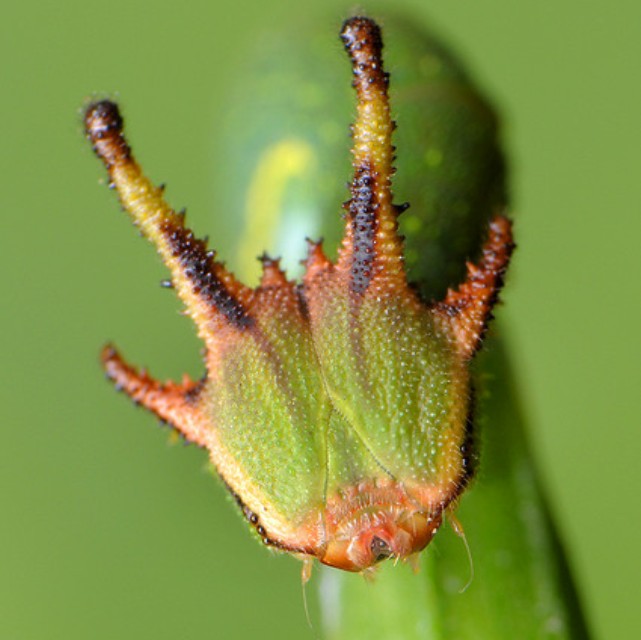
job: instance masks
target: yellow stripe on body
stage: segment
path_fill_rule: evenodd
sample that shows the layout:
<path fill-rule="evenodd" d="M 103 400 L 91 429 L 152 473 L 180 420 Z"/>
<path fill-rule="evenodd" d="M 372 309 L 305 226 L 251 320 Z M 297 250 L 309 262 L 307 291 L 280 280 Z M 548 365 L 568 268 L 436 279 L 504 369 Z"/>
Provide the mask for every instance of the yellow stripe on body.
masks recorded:
<path fill-rule="evenodd" d="M 242 235 L 242 242 L 238 250 L 240 279 L 245 282 L 255 281 L 259 272 L 259 267 L 256 258 L 266 247 L 274 245 L 280 232 L 285 211 L 284 203 L 287 192 L 293 180 L 300 179 L 310 175 L 316 170 L 318 163 L 313 146 L 305 140 L 295 138 L 287 138 L 272 145 L 264 151 L 251 178 L 245 208 L 245 229 Z"/>

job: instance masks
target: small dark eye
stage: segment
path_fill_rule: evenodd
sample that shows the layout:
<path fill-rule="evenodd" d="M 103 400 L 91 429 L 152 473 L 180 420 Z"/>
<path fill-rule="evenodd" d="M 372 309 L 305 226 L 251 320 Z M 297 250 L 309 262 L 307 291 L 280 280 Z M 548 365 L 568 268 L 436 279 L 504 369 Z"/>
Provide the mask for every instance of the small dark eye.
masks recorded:
<path fill-rule="evenodd" d="M 391 556 L 392 554 L 391 550 L 387 542 L 376 536 L 374 536 L 370 544 L 370 549 L 374 557 L 376 562 L 380 561 Z"/>

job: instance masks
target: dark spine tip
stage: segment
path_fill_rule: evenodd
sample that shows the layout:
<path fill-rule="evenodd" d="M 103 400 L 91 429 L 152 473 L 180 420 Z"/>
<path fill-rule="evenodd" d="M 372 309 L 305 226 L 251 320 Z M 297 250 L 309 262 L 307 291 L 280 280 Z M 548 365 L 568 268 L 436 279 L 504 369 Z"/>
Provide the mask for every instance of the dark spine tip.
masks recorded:
<path fill-rule="evenodd" d="M 345 47 L 351 58 L 354 78 L 353 84 L 361 98 L 365 98 L 373 88 L 376 91 L 386 91 L 388 84 L 388 74 L 384 72 L 382 62 L 382 53 L 383 43 L 380 28 L 372 19 L 364 17 L 354 17 L 349 19 L 344 23 L 340 35 Z"/>
<path fill-rule="evenodd" d="M 257 259 L 262 265 L 264 269 L 271 268 L 279 268 L 280 259 L 279 257 L 275 258 L 271 256 L 265 251 L 260 255 L 259 255 Z"/>
<path fill-rule="evenodd" d="M 322 246 L 324 242 L 324 237 L 320 237 L 317 241 L 309 237 L 305 237 L 305 242 L 307 243 L 308 249 L 309 251 L 322 248 Z"/>
<path fill-rule="evenodd" d="M 123 121 L 117 105 L 109 100 L 104 100 L 99 102 L 91 104 L 87 109 L 85 116 L 86 131 L 92 142 L 110 135 L 113 132 L 121 132 L 123 127 Z"/>
<path fill-rule="evenodd" d="M 343 24 L 340 36 L 349 52 L 354 48 L 361 48 L 364 46 L 371 46 L 378 47 L 379 51 L 382 47 L 381 31 L 378 25 L 373 19 L 363 16 L 355 16 L 346 20 Z"/>
<path fill-rule="evenodd" d="M 123 131 L 123 120 L 116 104 L 108 100 L 104 100 L 90 105 L 85 114 L 85 126 L 86 134 L 96 153 L 105 163 L 109 167 L 120 161 L 130 158 L 130 150 L 124 138 Z"/>

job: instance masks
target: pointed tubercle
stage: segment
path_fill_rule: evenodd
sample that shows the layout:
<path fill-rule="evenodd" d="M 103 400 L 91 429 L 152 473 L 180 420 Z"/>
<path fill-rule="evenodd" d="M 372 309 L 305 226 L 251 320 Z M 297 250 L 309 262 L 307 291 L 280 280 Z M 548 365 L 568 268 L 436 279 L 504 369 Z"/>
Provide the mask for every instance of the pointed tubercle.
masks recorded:
<path fill-rule="evenodd" d="M 198 408 L 198 398 L 201 384 L 185 377 L 182 383 L 168 382 L 162 383 L 125 362 L 112 345 L 106 345 L 101 352 L 101 361 L 107 376 L 117 388 L 125 393 L 137 404 L 141 405 L 169 424 L 188 440 L 201 446 L 206 446 L 206 433 L 205 420 Z"/>
<path fill-rule="evenodd" d="M 290 286 L 285 273 L 280 266 L 280 258 L 271 258 L 267 253 L 263 253 L 259 258 L 262 266 L 262 273 L 260 283 L 260 288 L 285 287 Z"/>

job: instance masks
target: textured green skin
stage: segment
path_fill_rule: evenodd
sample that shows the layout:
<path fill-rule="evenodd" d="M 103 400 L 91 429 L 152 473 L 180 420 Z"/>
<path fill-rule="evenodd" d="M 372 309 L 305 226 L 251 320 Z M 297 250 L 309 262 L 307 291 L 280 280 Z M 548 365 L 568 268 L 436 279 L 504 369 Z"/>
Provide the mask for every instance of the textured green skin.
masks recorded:
<path fill-rule="evenodd" d="M 459 593 L 470 572 L 461 542 L 451 531 L 442 531 L 432 546 L 438 548 L 423 554 L 418 577 L 407 568 L 384 564 L 373 585 L 345 573 L 323 568 L 320 590 L 325 636 L 334 640 L 397 640 L 588 638 L 588 633 L 559 541 L 549 516 L 526 441 L 524 419 L 510 381 L 512 373 L 502 348 L 494 343 L 478 365 L 486 372 L 479 405 L 483 459 L 478 483 L 468 491 L 458 511 L 474 555 L 475 579 L 465 593 Z M 390 20 L 382 23 L 386 45 L 384 53 L 391 80 L 392 107 L 400 125 L 394 140 L 399 149 L 398 174 L 393 182 L 398 201 L 410 199 L 412 208 L 403 215 L 410 272 L 425 297 L 436 297 L 462 279 L 464 260 L 475 255 L 483 228 L 494 210 L 504 208 L 506 197 L 502 154 L 496 139 L 496 118 L 457 60 L 430 35 Z M 285 46 L 264 56 L 261 81 L 245 80 L 234 100 L 235 105 L 251 103 L 240 115 L 244 127 L 228 129 L 236 158 L 242 158 L 225 184 L 232 200 L 247 181 L 246 159 L 255 158 L 266 143 L 288 135 L 308 140 L 317 153 L 317 172 L 291 186 L 271 246 L 294 267 L 300 254 L 299 245 L 289 243 L 288 228 L 304 226 L 310 234 L 335 239 L 341 234 L 336 203 L 347 196 L 336 184 L 350 175 L 346 157 L 348 136 L 329 139 L 318 132 L 342 130 L 353 111 L 349 87 L 349 69 L 338 46 L 328 53 L 327 44 L 337 30 L 335 24 L 310 32 L 301 29 L 299 41 L 288 32 Z M 270 69 L 280 77 L 281 91 L 261 91 Z M 434 147 L 452 161 L 435 165 Z M 437 70 L 434 84 L 424 85 L 428 69 Z M 426 58 L 437 64 L 417 64 Z M 315 95 L 317 100 L 305 100 L 304 95 Z M 472 119 L 460 122 L 463 113 Z"/>
<path fill-rule="evenodd" d="M 337 296 L 328 301 L 324 318 L 319 324 L 317 353 L 324 373 L 325 382 L 333 404 L 381 466 L 397 478 L 408 484 L 436 484 L 444 471 L 443 459 L 448 467 L 446 475 L 454 484 L 460 475 L 460 445 L 465 436 L 465 416 L 451 408 L 461 404 L 466 407 L 467 377 L 465 369 L 457 366 L 449 341 L 435 330 L 427 313 L 416 310 L 412 312 L 396 300 L 386 299 L 383 303 L 368 297 L 359 311 L 362 327 L 356 340 L 360 348 L 355 348 L 348 298 Z M 353 474 L 351 478 L 344 477 L 342 467 L 337 465 L 329 484 L 354 483 L 364 479 L 363 470 L 352 466 Z M 350 457 L 338 448 L 331 452 L 342 459 Z M 375 477 L 382 475 L 379 467 Z"/>
<path fill-rule="evenodd" d="M 431 312 L 406 293 L 404 297 L 372 287 L 358 299 L 358 309 L 349 289 L 341 283 L 327 284 L 321 279 L 318 291 L 312 283 L 308 288 L 310 325 L 301 315 L 293 290 L 264 289 L 251 307 L 257 324 L 249 331 L 230 331 L 207 385 L 207 413 L 214 427 L 216 459 L 220 472 L 247 507 L 259 517 L 270 538 L 290 548 L 309 548 L 314 542 L 305 529 L 325 521 L 325 504 L 338 496 L 341 490 L 385 478 L 401 481 L 428 513 L 433 506 L 436 513 L 454 497 L 465 472 L 460 451 L 466 432 L 468 392 L 467 366 L 456 352 L 452 339 L 436 327 Z M 425 488 L 429 493 L 427 502 L 421 500 L 417 492 Z M 297 537 L 295 527 L 303 527 Z"/>
<path fill-rule="evenodd" d="M 261 340 L 256 338 L 256 332 L 233 341 L 226 355 L 222 356 L 219 374 L 209 384 L 210 412 L 214 419 L 221 443 L 235 459 L 242 461 L 242 470 L 255 486 L 260 495 L 240 495 L 255 513 L 264 517 L 264 510 L 278 511 L 293 524 L 300 523 L 311 509 L 318 509 L 324 500 L 325 435 L 331 409 L 318 368 L 309 365 L 314 362 L 311 336 L 284 311 L 280 313 L 271 309 L 259 316 Z"/>
<path fill-rule="evenodd" d="M 427 487 L 436 497 L 425 506 L 449 502 L 464 474 L 460 448 L 466 436 L 468 380 L 467 368 L 455 351 L 452 340 L 436 328 L 430 312 L 412 299 L 368 290 L 361 298 L 356 312 L 348 287 L 321 285 L 321 299 L 313 292 L 316 311 L 310 309 L 311 331 L 281 291 L 267 292 L 255 305 L 256 327 L 251 331 L 230 333 L 215 373 L 207 382 L 208 413 L 214 425 L 219 452 L 222 447 L 232 459 L 231 469 L 221 465 L 221 473 L 250 510 L 258 516 L 272 539 L 293 546 L 269 518 L 275 518 L 287 528 L 323 521 L 326 501 L 336 497 L 339 491 L 362 482 L 391 477 L 404 483 L 409 492 Z M 307 546 L 304 534 L 300 535 L 301 549 Z"/>

